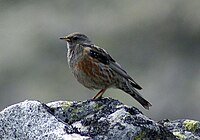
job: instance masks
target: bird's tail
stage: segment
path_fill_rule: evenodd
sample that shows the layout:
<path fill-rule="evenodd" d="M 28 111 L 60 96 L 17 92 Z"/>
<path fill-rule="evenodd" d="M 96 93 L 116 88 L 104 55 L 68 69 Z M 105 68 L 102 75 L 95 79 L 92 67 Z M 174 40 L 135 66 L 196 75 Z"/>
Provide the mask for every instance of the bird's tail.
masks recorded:
<path fill-rule="evenodd" d="M 144 99 L 140 93 L 131 85 L 129 81 L 125 81 L 127 82 L 122 82 L 124 83 L 120 84 L 119 89 L 123 90 L 124 91 L 130 95 L 140 103 L 145 109 L 149 109 L 150 106 L 152 106 L 151 103 L 150 103 L 145 99 Z"/>

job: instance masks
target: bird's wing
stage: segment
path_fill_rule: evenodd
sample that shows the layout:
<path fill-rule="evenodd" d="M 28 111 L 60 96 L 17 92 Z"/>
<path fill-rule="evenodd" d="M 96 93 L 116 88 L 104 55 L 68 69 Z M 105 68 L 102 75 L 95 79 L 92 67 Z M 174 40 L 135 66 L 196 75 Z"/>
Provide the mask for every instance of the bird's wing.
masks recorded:
<path fill-rule="evenodd" d="M 137 89 L 141 90 L 143 88 L 133 80 L 133 78 L 128 75 L 126 71 L 122 69 L 120 65 L 116 62 L 112 62 L 111 60 L 110 64 L 109 64 L 112 69 L 119 74 L 124 77 L 128 79 L 131 83 L 131 85 Z"/>
<path fill-rule="evenodd" d="M 141 86 L 136 83 L 133 79 L 133 78 L 130 77 L 125 70 L 123 70 L 119 64 L 103 49 L 99 47 L 94 45 L 90 45 L 88 46 L 88 44 L 86 45 L 89 47 L 91 48 L 89 52 L 89 54 L 92 58 L 96 59 L 100 62 L 106 65 L 108 65 L 117 73 L 125 78 L 130 81 L 131 85 L 137 89 L 141 90 L 142 88 Z"/>

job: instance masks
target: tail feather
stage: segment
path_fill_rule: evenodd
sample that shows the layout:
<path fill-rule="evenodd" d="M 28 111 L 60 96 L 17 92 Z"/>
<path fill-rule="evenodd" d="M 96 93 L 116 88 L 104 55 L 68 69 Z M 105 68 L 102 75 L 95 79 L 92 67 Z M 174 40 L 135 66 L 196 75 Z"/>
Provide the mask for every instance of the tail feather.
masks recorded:
<path fill-rule="evenodd" d="M 145 99 L 144 99 L 140 93 L 127 81 L 123 83 L 119 88 L 124 91 L 130 95 L 140 103 L 145 109 L 149 110 L 149 107 L 153 106 L 150 104 L 152 103 L 150 103 Z"/>
<path fill-rule="evenodd" d="M 145 109 L 149 110 L 149 107 L 153 106 L 150 104 L 152 103 L 150 103 L 145 99 L 141 96 L 142 95 L 138 93 L 140 92 L 137 92 L 134 88 L 133 91 L 135 93 L 129 93 L 132 97 L 138 101 Z"/>

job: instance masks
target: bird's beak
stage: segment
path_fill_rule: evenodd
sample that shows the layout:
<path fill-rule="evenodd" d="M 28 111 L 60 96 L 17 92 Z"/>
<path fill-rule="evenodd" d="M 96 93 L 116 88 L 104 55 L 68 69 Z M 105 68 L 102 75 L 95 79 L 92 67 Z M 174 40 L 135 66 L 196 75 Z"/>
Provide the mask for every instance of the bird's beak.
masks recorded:
<path fill-rule="evenodd" d="M 59 39 L 67 41 L 69 41 L 71 40 L 67 37 L 69 36 L 63 36 L 65 37 L 60 37 Z"/>

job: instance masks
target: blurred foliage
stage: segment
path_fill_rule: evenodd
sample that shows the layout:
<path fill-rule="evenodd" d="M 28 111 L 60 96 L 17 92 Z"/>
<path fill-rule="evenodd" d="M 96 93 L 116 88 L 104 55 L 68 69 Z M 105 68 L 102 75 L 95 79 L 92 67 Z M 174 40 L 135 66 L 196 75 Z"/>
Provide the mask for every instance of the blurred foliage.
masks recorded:
<path fill-rule="evenodd" d="M 28 99 L 34 99 L 46 102 L 57 100 L 83 100 L 88 99 L 95 95 L 97 91 L 90 91 L 79 84 L 74 78 L 67 65 L 65 53 L 66 53 L 65 43 L 57 39 L 61 36 L 77 31 L 84 33 L 90 37 L 94 43 L 106 49 L 128 72 L 143 88 L 141 94 L 151 102 L 153 106 L 146 114 L 151 118 L 159 120 L 165 118 L 173 119 L 180 118 L 186 118 L 199 119 L 200 115 L 199 105 L 200 107 L 200 66 L 199 62 L 200 58 L 200 1 L 196 0 L 191 1 L 183 0 L 157 0 L 149 1 L 141 0 L 123 1 L 117 0 L 105 1 L 89 0 L 85 1 L 63 0 L 58 1 L 48 0 L 39 1 L 27 0 L 0 0 L 0 106 L 0 110 L 11 104 Z M 106 92 L 105 96 L 109 96 L 120 100 L 126 104 L 136 106 L 142 109 L 140 105 L 128 95 L 119 90 L 111 89 Z"/>

